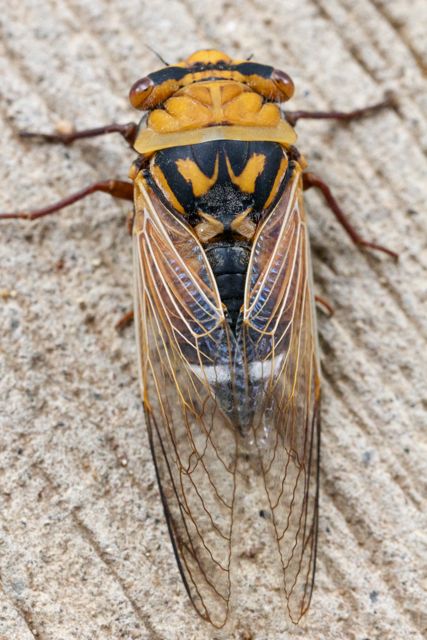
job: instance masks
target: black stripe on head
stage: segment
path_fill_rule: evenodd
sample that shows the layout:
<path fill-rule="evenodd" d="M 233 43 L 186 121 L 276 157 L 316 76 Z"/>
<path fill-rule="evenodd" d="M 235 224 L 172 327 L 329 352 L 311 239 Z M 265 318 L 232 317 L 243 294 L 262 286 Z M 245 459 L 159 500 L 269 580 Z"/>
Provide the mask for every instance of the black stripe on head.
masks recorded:
<path fill-rule="evenodd" d="M 148 76 L 155 85 L 159 85 L 169 80 L 181 81 L 188 74 L 212 70 L 225 71 L 236 71 L 245 76 L 257 75 L 266 79 L 271 79 L 271 75 L 274 70 L 272 66 L 265 65 L 253 62 L 245 62 L 238 64 L 231 64 L 225 61 L 221 61 L 214 63 L 208 63 L 198 62 L 189 67 L 170 66 L 148 74 Z"/>
<path fill-rule="evenodd" d="M 189 73 L 189 70 L 186 68 L 175 66 L 170 66 L 149 74 L 148 77 L 152 80 L 155 85 L 159 85 L 169 80 L 173 80 L 180 81 L 183 77 Z"/>
<path fill-rule="evenodd" d="M 239 64 L 230 66 L 230 69 L 237 71 L 243 75 L 248 76 L 257 75 L 266 79 L 271 79 L 271 76 L 274 70 L 273 66 L 264 65 L 259 63 L 253 62 L 244 62 Z"/>
<path fill-rule="evenodd" d="M 265 65 L 253 62 L 245 62 L 237 64 L 224 61 L 219 61 L 214 63 L 210 63 L 198 62 L 186 69 L 187 73 L 194 73 L 211 70 L 226 71 L 236 71 L 246 76 L 257 75 L 266 79 L 271 79 L 271 75 L 274 70 L 272 66 Z"/>
<path fill-rule="evenodd" d="M 187 68 L 187 73 L 194 73 L 211 70 L 234 70 L 235 65 L 229 63 L 225 61 L 217 61 L 219 62 L 211 63 L 201 62 L 197 62 L 193 65 Z"/>

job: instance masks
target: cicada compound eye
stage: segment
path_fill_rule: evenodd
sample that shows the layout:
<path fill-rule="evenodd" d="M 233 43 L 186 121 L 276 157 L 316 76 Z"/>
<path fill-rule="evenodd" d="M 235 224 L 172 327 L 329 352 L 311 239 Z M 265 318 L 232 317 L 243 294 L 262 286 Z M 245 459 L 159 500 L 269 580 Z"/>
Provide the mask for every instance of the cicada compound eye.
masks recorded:
<path fill-rule="evenodd" d="M 137 109 L 146 109 L 146 102 L 149 97 L 150 96 L 155 85 L 153 81 L 150 77 L 143 77 L 134 83 L 130 90 L 129 95 L 129 99 L 132 106 Z"/>
<path fill-rule="evenodd" d="M 283 101 L 289 100 L 293 96 L 295 88 L 292 80 L 288 74 L 278 69 L 274 69 L 271 75 L 271 78 L 275 83 L 279 91 L 281 92 Z"/>

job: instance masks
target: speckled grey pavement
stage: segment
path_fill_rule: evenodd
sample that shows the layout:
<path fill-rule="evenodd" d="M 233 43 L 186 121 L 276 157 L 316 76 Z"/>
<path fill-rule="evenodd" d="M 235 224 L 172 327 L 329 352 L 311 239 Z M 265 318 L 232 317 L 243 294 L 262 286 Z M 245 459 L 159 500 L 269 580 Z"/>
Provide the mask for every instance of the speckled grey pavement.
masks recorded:
<path fill-rule="evenodd" d="M 357 228 L 365 235 L 400 251 L 399 265 L 385 256 L 358 252 L 315 193 L 307 194 L 316 288 L 336 309 L 332 320 L 318 314 L 325 389 L 321 483 L 321 514 L 317 584 L 310 612 L 298 628 L 286 624 L 280 611 L 270 611 L 271 628 L 239 621 L 227 638 L 262 640 L 302 639 L 309 640 L 420 640 L 426 632 L 426 410 L 427 271 L 426 172 L 426 3 L 420 0 L 284 0 L 201 3 L 195 0 L 136 2 L 25 0 L 2 4 L 0 23 L 1 211 L 46 204 L 99 178 L 126 177 L 133 155 L 117 137 L 82 142 L 68 148 L 31 144 L 18 138 L 19 128 L 49 131 L 64 119 L 82 127 L 135 118 L 126 100 L 131 83 L 160 65 L 147 43 L 172 62 L 202 47 L 215 46 L 242 57 L 249 55 L 288 71 L 298 86 L 293 108 L 350 108 L 378 101 L 389 88 L 399 96 L 399 109 L 347 126 L 324 122 L 300 122 L 298 147 L 309 157 L 311 169 L 328 181 Z M 9 222 L 0 224 L 0 368 L 0 640 L 161 640 L 218 638 L 193 612 L 179 579 L 158 497 L 139 398 L 132 327 L 119 336 L 113 325 L 132 304 L 131 245 L 125 229 L 127 206 L 99 194 L 39 223 Z"/>

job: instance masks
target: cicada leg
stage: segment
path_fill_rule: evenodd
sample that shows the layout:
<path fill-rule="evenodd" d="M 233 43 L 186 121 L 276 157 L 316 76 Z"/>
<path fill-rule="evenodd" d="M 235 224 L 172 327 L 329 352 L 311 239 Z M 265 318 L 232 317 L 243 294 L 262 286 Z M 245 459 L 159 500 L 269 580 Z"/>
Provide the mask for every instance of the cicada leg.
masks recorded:
<path fill-rule="evenodd" d="M 29 138 L 38 140 L 42 142 L 57 143 L 68 145 L 76 140 L 95 137 L 112 133 L 119 133 L 128 143 L 132 148 L 135 141 L 138 126 L 136 123 L 130 122 L 131 123 L 121 124 L 114 123 L 99 127 L 77 131 L 58 132 L 50 134 L 26 131 L 19 132 L 20 137 L 28 139 Z"/>
<path fill-rule="evenodd" d="M 326 315 L 330 318 L 334 315 L 335 311 L 331 304 L 325 299 L 321 296 L 315 295 L 315 301 L 318 306 L 322 308 L 324 313 L 326 309 Z"/>
<path fill-rule="evenodd" d="M 304 190 L 314 187 L 321 191 L 328 206 L 354 243 L 360 247 L 365 247 L 386 253 L 397 260 L 399 255 L 395 252 L 379 244 L 365 240 L 352 225 L 344 212 L 336 200 L 327 184 L 320 178 L 312 173 L 308 172 L 303 174 L 303 186 Z"/>
<path fill-rule="evenodd" d="M 115 329 L 119 332 L 123 331 L 126 328 L 134 321 L 134 310 L 132 309 L 124 314 L 116 323 L 115 325 Z"/>
<path fill-rule="evenodd" d="M 396 102 L 393 94 L 389 93 L 383 101 L 363 108 L 353 110 L 349 112 L 333 111 L 306 111 L 302 110 L 292 111 L 285 111 L 285 119 L 294 127 L 298 120 L 303 119 L 328 119 L 346 122 L 363 118 L 371 115 L 383 109 L 396 107 Z"/>
<path fill-rule="evenodd" d="M 97 182 L 58 201 L 46 207 L 40 209 L 10 213 L 0 213 L 0 220 L 5 219 L 14 219 L 18 218 L 32 220 L 56 213 L 68 206 L 96 192 L 105 192 L 113 197 L 129 201 L 133 201 L 133 184 L 129 182 L 117 180 L 109 180 L 107 181 Z M 133 312 L 127 313 L 122 319 L 117 322 L 116 327 L 119 331 L 129 324 L 133 318 Z"/>
<path fill-rule="evenodd" d="M 96 192 L 103 192 L 117 198 L 129 201 L 133 201 L 133 184 L 129 182 L 117 180 L 107 180 L 94 183 L 81 190 L 69 195 L 69 196 L 43 208 L 26 211 L 19 211 L 11 213 L 0 213 L 0 220 L 5 219 L 21 219 L 34 220 L 49 215 L 53 214 L 74 203 L 81 200 L 90 195 Z"/>

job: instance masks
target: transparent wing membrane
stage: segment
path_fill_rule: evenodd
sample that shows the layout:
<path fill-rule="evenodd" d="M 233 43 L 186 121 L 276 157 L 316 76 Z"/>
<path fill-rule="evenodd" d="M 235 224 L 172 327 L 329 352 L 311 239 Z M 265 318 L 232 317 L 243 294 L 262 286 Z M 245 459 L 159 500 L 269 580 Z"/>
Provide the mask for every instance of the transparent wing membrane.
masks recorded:
<path fill-rule="evenodd" d="M 151 191 L 148 195 L 141 180 L 136 179 L 136 214 L 134 233 L 136 286 L 135 313 L 140 356 L 140 377 L 151 446 L 168 525 L 183 580 L 197 612 L 216 627 L 222 627 L 227 618 L 232 588 L 232 562 L 233 536 L 241 516 L 236 504 L 241 461 L 245 467 L 249 452 L 257 461 L 250 473 L 256 474 L 252 504 L 270 506 L 271 553 L 281 573 L 281 586 L 292 620 L 297 622 L 309 605 L 313 581 L 317 527 L 317 479 L 320 393 L 308 241 L 300 194 L 300 175 L 296 169 L 279 203 L 260 225 L 250 261 L 241 326 L 235 337 L 228 325 L 212 272 L 202 247 L 185 221 L 171 214 Z"/>
<path fill-rule="evenodd" d="M 226 393 L 227 385 L 222 378 L 231 368 L 229 341 L 231 337 L 214 281 L 200 248 L 189 230 L 160 205 L 158 201 L 141 192 L 141 203 L 138 209 L 141 225 L 135 236 L 136 280 L 136 312 L 144 402 L 152 450 L 171 536 L 184 582 L 194 605 L 202 617 L 220 628 L 226 619 L 230 594 L 230 567 L 237 442 L 236 432 L 220 407 L 215 391 Z"/>
<path fill-rule="evenodd" d="M 251 427 L 252 435 L 259 456 L 264 485 L 271 511 L 274 541 L 282 568 L 283 580 L 282 584 L 290 617 L 297 623 L 309 606 L 314 577 L 318 516 L 318 477 L 320 422 L 320 388 L 315 311 L 311 280 L 311 269 L 307 229 L 303 207 L 299 172 L 296 170 L 281 199 L 259 230 L 250 264 L 241 340 L 251 386 L 255 389 L 257 407 Z"/>

